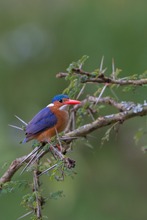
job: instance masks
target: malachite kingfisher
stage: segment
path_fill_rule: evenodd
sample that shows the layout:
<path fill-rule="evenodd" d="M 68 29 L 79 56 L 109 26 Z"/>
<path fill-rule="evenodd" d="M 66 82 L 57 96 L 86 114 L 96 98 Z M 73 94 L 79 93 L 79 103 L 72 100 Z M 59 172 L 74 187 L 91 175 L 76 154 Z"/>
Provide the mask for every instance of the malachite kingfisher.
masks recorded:
<path fill-rule="evenodd" d="M 56 95 L 52 100 L 51 104 L 48 105 L 36 114 L 30 122 L 26 125 L 26 130 L 25 128 L 26 133 L 26 137 L 23 141 L 23 143 L 25 143 L 31 140 L 35 139 L 39 141 L 40 142 L 45 143 L 50 142 L 50 139 L 58 133 L 62 132 L 66 127 L 68 122 L 69 116 L 67 109 L 68 104 L 69 105 L 73 105 L 80 104 L 81 102 L 77 100 L 73 100 L 68 97 L 67 95 L 61 94 L 60 95 Z"/>

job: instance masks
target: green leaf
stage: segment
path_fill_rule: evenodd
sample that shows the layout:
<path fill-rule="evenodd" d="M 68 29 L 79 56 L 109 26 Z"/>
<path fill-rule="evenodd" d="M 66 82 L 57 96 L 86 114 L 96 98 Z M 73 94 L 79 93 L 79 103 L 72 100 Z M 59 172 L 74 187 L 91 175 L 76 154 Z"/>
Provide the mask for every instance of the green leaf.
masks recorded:
<path fill-rule="evenodd" d="M 55 199 L 56 200 L 60 198 L 65 197 L 65 195 L 64 195 L 62 190 L 58 190 L 60 191 L 53 192 L 49 194 L 49 198 L 51 199 Z"/>
<path fill-rule="evenodd" d="M 1 194 L 4 194 L 11 193 L 21 188 L 22 189 L 26 188 L 28 186 L 28 182 L 24 180 L 20 180 L 22 181 L 12 181 L 5 183 L 2 185 L 2 189 L 0 191 Z"/>
<path fill-rule="evenodd" d="M 142 79 L 147 78 L 147 69 L 143 74 L 139 75 L 139 79 Z"/>
<path fill-rule="evenodd" d="M 89 57 L 86 55 L 85 55 L 76 62 L 72 62 L 67 69 L 67 71 L 70 75 L 73 71 L 73 69 L 81 69 L 84 64 Z M 69 77 L 65 78 L 68 79 L 69 79 Z"/>

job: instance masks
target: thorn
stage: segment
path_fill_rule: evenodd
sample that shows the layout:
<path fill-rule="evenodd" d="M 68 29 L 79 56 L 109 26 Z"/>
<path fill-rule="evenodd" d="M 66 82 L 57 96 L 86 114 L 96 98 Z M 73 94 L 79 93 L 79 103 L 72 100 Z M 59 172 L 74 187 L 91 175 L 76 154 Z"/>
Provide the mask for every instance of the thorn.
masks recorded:
<path fill-rule="evenodd" d="M 59 164 L 54 164 L 54 165 L 45 170 L 41 172 L 38 176 L 40 176 L 46 173 L 57 166 Z"/>
<path fill-rule="evenodd" d="M 80 99 L 79 98 L 83 92 L 85 88 L 86 84 L 86 82 L 81 89 L 79 93 L 76 98 L 76 99 Z"/>
<path fill-rule="evenodd" d="M 20 118 L 19 117 L 15 115 L 15 117 L 25 125 L 27 126 L 28 124 Z"/>
<path fill-rule="evenodd" d="M 22 128 L 14 125 L 8 124 L 8 126 L 9 126 L 16 129 L 24 131 Z"/>
<path fill-rule="evenodd" d="M 88 109 L 88 112 L 91 117 L 94 122 L 95 120 L 95 119 L 90 109 Z"/>
<path fill-rule="evenodd" d="M 63 136 L 62 135 L 61 140 L 65 141 L 68 140 L 73 140 L 79 138 L 77 137 L 70 137 Z"/>
<path fill-rule="evenodd" d="M 20 165 L 26 161 L 28 159 L 35 153 L 39 151 L 38 150 L 43 146 L 38 147 L 34 148 L 32 152 L 25 157 L 24 160 L 23 159 Z"/>
<path fill-rule="evenodd" d="M 112 78 L 115 79 L 115 69 L 114 58 L 112 58 Z"/>
<path fill-rule="evenodd" d="M 100 72 L 103 74 L 106 72 L 107 68 L 107 67 Z"/>
<path fill-rule="evenodd" d="M 37 151 L 36 154 L 33 156 L 33 158 L 30 160 L 29 163 L 28 163 L 26 168 L 31 164 L 32 165 L 42 156 L 42 154 L 44 154 L 45 151 L 42 149 L 39 153 Z M 33 161 L 33 159 L 35 160 Z M 36 157 L 36 158 L 35 157 Z M 35 159 L 34 158 L 35 158 Z"/>
<path fill-rule="evenodd" d="M 36 153 L 32 154 L 32 157 L 25 167 L 23 169 L 20 174 L 21 176 L 24 172 L 30 165 L 36 156 L 38 152 L 39 151 L 35 152 Z"/>
<path fill-rule="evenodd" d="M 33 156 L 31 159 L 24 168 L 21 172 L 20 175 L 23 173 L 32 162 L 35 157 L 43 146 L 44 145 L 41 145 L 33 149 L 33 151 L 25 157 L 25 158 L 21 163 L 20 165 L 23 163 L 32 156 Z"/>
<path fill-rule="evenodd" d="M 33 213 L 33 211 L 31 211 L 18 218 L 16 219 L 19 220 Z"/>
<path fill-rule="evenodd" d="M 97 100 L 95 104 L 96 106 L 102 96 L 105 90 L 108 85 L 109 84 L 105 84 L 101 91 Z"/>
<path fill-rule="evenodd" d="M 61 160 L 65 158 L 65 156 L 58 150 L 53 146 L 52 145 L 50 149 L 52 150 L 50 151 L 54 153 L 54 155 L 57 155 Z"/>
<path fill-rule="evenodd" d="M 100 67 L 100 74 L 102 72 L 103 68 L 104 57 L 103 55 L 101 60 Z"/>

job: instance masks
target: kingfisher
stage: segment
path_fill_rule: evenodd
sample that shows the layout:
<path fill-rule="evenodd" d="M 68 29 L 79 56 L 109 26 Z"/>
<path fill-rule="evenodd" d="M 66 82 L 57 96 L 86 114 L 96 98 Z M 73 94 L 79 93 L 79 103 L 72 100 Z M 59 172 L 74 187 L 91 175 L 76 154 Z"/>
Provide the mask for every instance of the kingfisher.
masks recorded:
<path fill-rule="evenodd" d="M 35 139 L 42 143 L 48 143 L 52 137 L 53 137 L 58 133 L 62 132 L 66 128 L 69 118 L 69 114 L 67 110 L 67 106 L 69 105 L 73 105 L 80 104 L 81 102 L 77 100 L 69 99 L 68 95 L 62 94 L 60 94 L 55 96 L 52 100 L 52 102 L 36 114 L 28 124 L 26 125 L 25 132 L 26 137 L 23 141 L 23 143 L 25 143 L 31 140 Z"/>

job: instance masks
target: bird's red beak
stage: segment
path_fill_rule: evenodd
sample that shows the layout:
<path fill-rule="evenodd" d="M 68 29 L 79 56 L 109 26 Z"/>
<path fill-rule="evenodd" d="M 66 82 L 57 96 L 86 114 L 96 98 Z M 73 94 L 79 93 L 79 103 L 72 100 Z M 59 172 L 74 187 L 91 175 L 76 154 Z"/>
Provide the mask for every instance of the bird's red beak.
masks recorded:
<path fill-rule="evenodd" d="M 70 99 L 66 101 L 65 100 L 64 104 L 75 105 L 76 104 L 80 104 L 81 102 L 77 100 L 74 100 Z"/>

